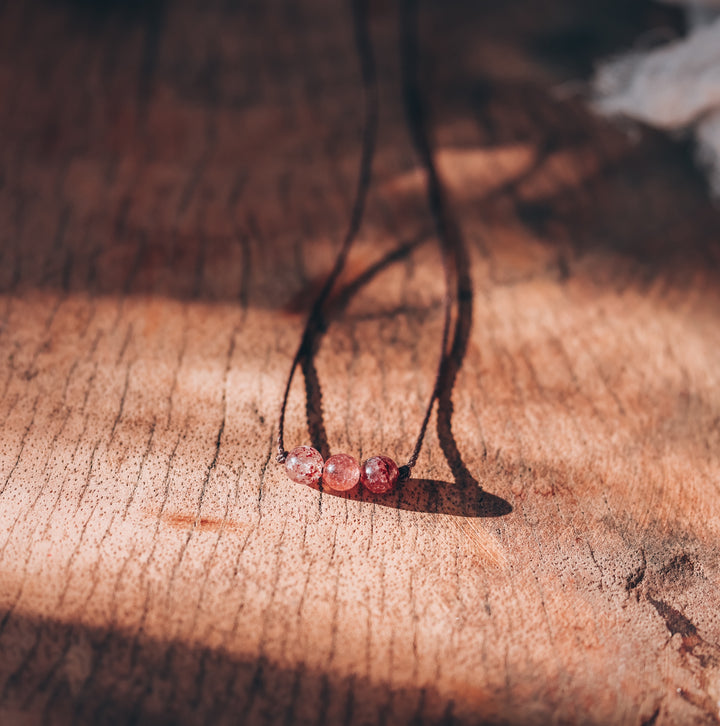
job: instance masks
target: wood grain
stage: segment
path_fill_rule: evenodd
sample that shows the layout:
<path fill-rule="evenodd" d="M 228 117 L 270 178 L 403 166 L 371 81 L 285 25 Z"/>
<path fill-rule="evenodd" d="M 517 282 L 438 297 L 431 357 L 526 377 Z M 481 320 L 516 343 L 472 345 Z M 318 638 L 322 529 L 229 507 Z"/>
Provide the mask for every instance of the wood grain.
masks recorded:
<path fill-rule="evenodd" d="M 674 12 L 604 0 L 587 9 L 572 3 L 431 4 L 420 7 L 418 79 L 447 216 L 467 257 L 451 378 L 411 482 L 392 498 L 340 497 L 291 484 L 272 458 L 281 387 L 311 302 L 347 224 L 359 158 L 363 105 L 352 13 L 344 3 L 174 3 L 25 2 L 0 5 L 0 722 L 4 724 L 149 723 L 532 723 L 711 724 L 720 722 L 720 434 L 719 214 L 709 202 L 686 147 L 641 130 L 633 134 L 592 116 L 564 83 L 586 74 L 592 61 L 653 26 L 677 27 Z M 331 451 L 408 457 L 431 389 L 442 322 L 443 279 L 425 166 L 415 151 L 405 115 L 399 16 L 395 3 L 371 5 L 370 24 L 379 71 L 380 125 L 369 203 L 331 324 L 293 387 L 286 436 L 289 446 L 324 433 Z"/>

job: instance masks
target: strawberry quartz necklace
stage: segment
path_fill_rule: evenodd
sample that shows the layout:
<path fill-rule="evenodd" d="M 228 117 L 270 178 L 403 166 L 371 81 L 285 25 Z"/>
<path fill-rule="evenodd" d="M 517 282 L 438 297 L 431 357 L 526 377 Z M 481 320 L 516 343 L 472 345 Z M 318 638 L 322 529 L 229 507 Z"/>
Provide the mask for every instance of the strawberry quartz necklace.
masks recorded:
<path fill-rule="evenodd" d="M 289 452 L 284 449 L 284 427 L 287 404 L 293 377 L 298 366 L 311 349 L 314 334 L 327 328 L 324 311 L 328 298 L 344 268 L 349 253 L 360 227 L 372 173 L 372 163 L 376 142 L 378 119 L 378 101 L 376 71 L 363 0 L 353 2 L 355 37 L 362 74 L 365 111 L 362 148 L 356 191 L 348 229 L 328 277 L 312 306 L 286 382 L 279 416 L 276 461 L 284 465 L 288 477 L 295 482 L 312 486 L 322 482 L 322 488 L 340 492 L 352 491 L 360 482 L 364 488 L 375 494 L 385 494 L 393 490 L 399 482 L 409 479 L 420 453 L 432 410 L 438 395 L 443 372 L 451 319 L 452 302 L 450 294 L 451 277 L 447 246 L 443 242 L 444 234 L 440 234 L 446 289 L 444 301 L 444 320 L 440 358 L 433 388 L 412 453 L 406 463 L 400 466 L 391 458 L 385 455 L 374 455 L 361 463 L 354 457 L 345 453 L 333 454 L 325 462 L 319 450 L 308 445 L 297 446 Z M 422 113 L 417 85 L 405 78 L 406 108 L 415 147 L 425 163 L 426 169 L 432 178 L 435 174 L 427 141 L 422 134 L 418 135 L 417 115 Z"/>

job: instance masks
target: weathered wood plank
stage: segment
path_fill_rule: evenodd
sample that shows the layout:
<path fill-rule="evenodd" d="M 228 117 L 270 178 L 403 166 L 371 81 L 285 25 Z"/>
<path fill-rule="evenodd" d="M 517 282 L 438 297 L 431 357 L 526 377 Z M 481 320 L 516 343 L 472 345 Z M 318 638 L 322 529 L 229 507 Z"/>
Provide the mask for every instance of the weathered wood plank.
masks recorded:
<path fill-rule="evenodd" d="M 720 535 L 718 218 L 684 149 L 647 133 L 637 143 L 554 90 L 586 68 L 591 56 L 675 16 L 640 4 L 621 24 L 619 3 L 605 2 L 587 13 L 569 3 L 488 8 L 442 3 L 421 9 L 422 91 L 430 109 L 435 161 L 466 253 L 470 282 L 455 361 L 462 363 L 410 483 L 387 500 L 333 496 L 290 484 L 272 458 L 281 387 L 311 300 L 347 225 L 359 155 L 363 105 L 349 7 L 318 2 L 198 7 L 189 2 L 90 8 L 81 3 L 6 3 L 0 11 L 0 666 L 0 721 L 12 723 L 435 723 L 717 723 L 720 694 Z M 443 283 L 423 172 L 404 120 L 397 8 L 376 3 L 370 17 L 380 76 L 379 142 L 367 214 L 344 282 L 381 263 L 347 301 L 306 370 L 313 431 L 323 426 L 331 450 L 407 457 L 432 385 L 442 321 Z M 287 442 L 302 443 L 309 437 L 301 376 L 290 399 Z"/>

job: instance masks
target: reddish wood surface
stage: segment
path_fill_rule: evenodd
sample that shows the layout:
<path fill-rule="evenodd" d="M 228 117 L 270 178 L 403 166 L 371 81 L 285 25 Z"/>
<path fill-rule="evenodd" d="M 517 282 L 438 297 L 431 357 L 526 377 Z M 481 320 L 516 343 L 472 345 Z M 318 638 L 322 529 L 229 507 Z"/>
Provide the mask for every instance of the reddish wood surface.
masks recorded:
<path fill-rule="evenodd" d="M 454 352 L 455 384 L 444 393 L 412 481 L 391 498 L 340 497 L 291 484 L 272 458 L 281 388 L 308 309 L 347 225 L 359 157 L 363 106 L 351 11 L 343 2 L 196 3 L 103 4 L 59 2 L 4 3 L 0 9 L 0 715 L 1 724 L 152 723 L 533 723 L 714 724 L 720 720 L 720 472 L 719 221 L 685 147 L 643 131 L 633 135 L 591 115 L 566 83 L 587 75 L 593 59 L 618 49 L 649 27 L 676 27 L 672 11 L 608 1 L 586 8 L 570 2 L 423 5 L 420 11 L 420 79 L 450 222 L 468 258 Z M 326 438 L 331 451 L 408 457 L 431 388 L 442 321 L 443 282 L 423 166 L 413 148 L 404 112 L 397 7 L 380 1 L 371 6 L 370 21 L 380 75 L 379 139 L 368 209 L 343 282 L 362 278 L 299 375 L 288 412 L 287 445 Z"/>

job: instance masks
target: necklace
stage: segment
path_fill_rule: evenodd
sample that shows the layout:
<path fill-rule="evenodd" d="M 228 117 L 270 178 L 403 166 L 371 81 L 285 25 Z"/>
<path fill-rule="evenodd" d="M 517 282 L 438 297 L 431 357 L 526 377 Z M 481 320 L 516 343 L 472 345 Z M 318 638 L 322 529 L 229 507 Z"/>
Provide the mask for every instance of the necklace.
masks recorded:
<path fill-rule="evenodd" d="M 309 350 L 315 333 L 326 328 L 324 308 L 329 296 L 345 266 L 348 255 L 360 228 L 372 174 L 372 164 L 376 143 L 378 120 L 378 96 L 376 71 L 364 0 L 354 0 L 353 7 L 356 48 L 360 61 L 365 109 L 362 148 L 356 191 L 348 229 L 325 283 L 313 303 L 287 378 L 279 416 L 276 461 L 285 465 L 287 476 L 295 482 L 313 486 L 322 480 L 323 488 L 341 492 L 351 491 L 361 482 L 363 487 L 374 494 L 384 494 L 393 490 L 399 482 L 409 479 L 420 453 L 434 404 L 438 397 L 445 367 L 452 309 L 450 268 L 443 230 L 439 229 L 446 286 L 441 351 L 434 385 L 411 456 L 404 465 L 398 466 L 391 457 L 376 454 L 362 462 L 345 453 L 333 454 L 325 461 L 318 450 L 308 445 L 297 446 L 289 452 L 284 449 L 284 427 L 288 398 L 296 369 Z M 419 89 L 415 80 L 406 78 L 404 86 L 406 111 L 413 142 L 430 175 L 429 184 L 431 200 L 437 183 L 429 145 L 423 131 Z M 416 54 L 416 48 L 409 34 L 403 33 L 406 60 Z M 407 61 L 403 71 L 408 74 Z"/>

